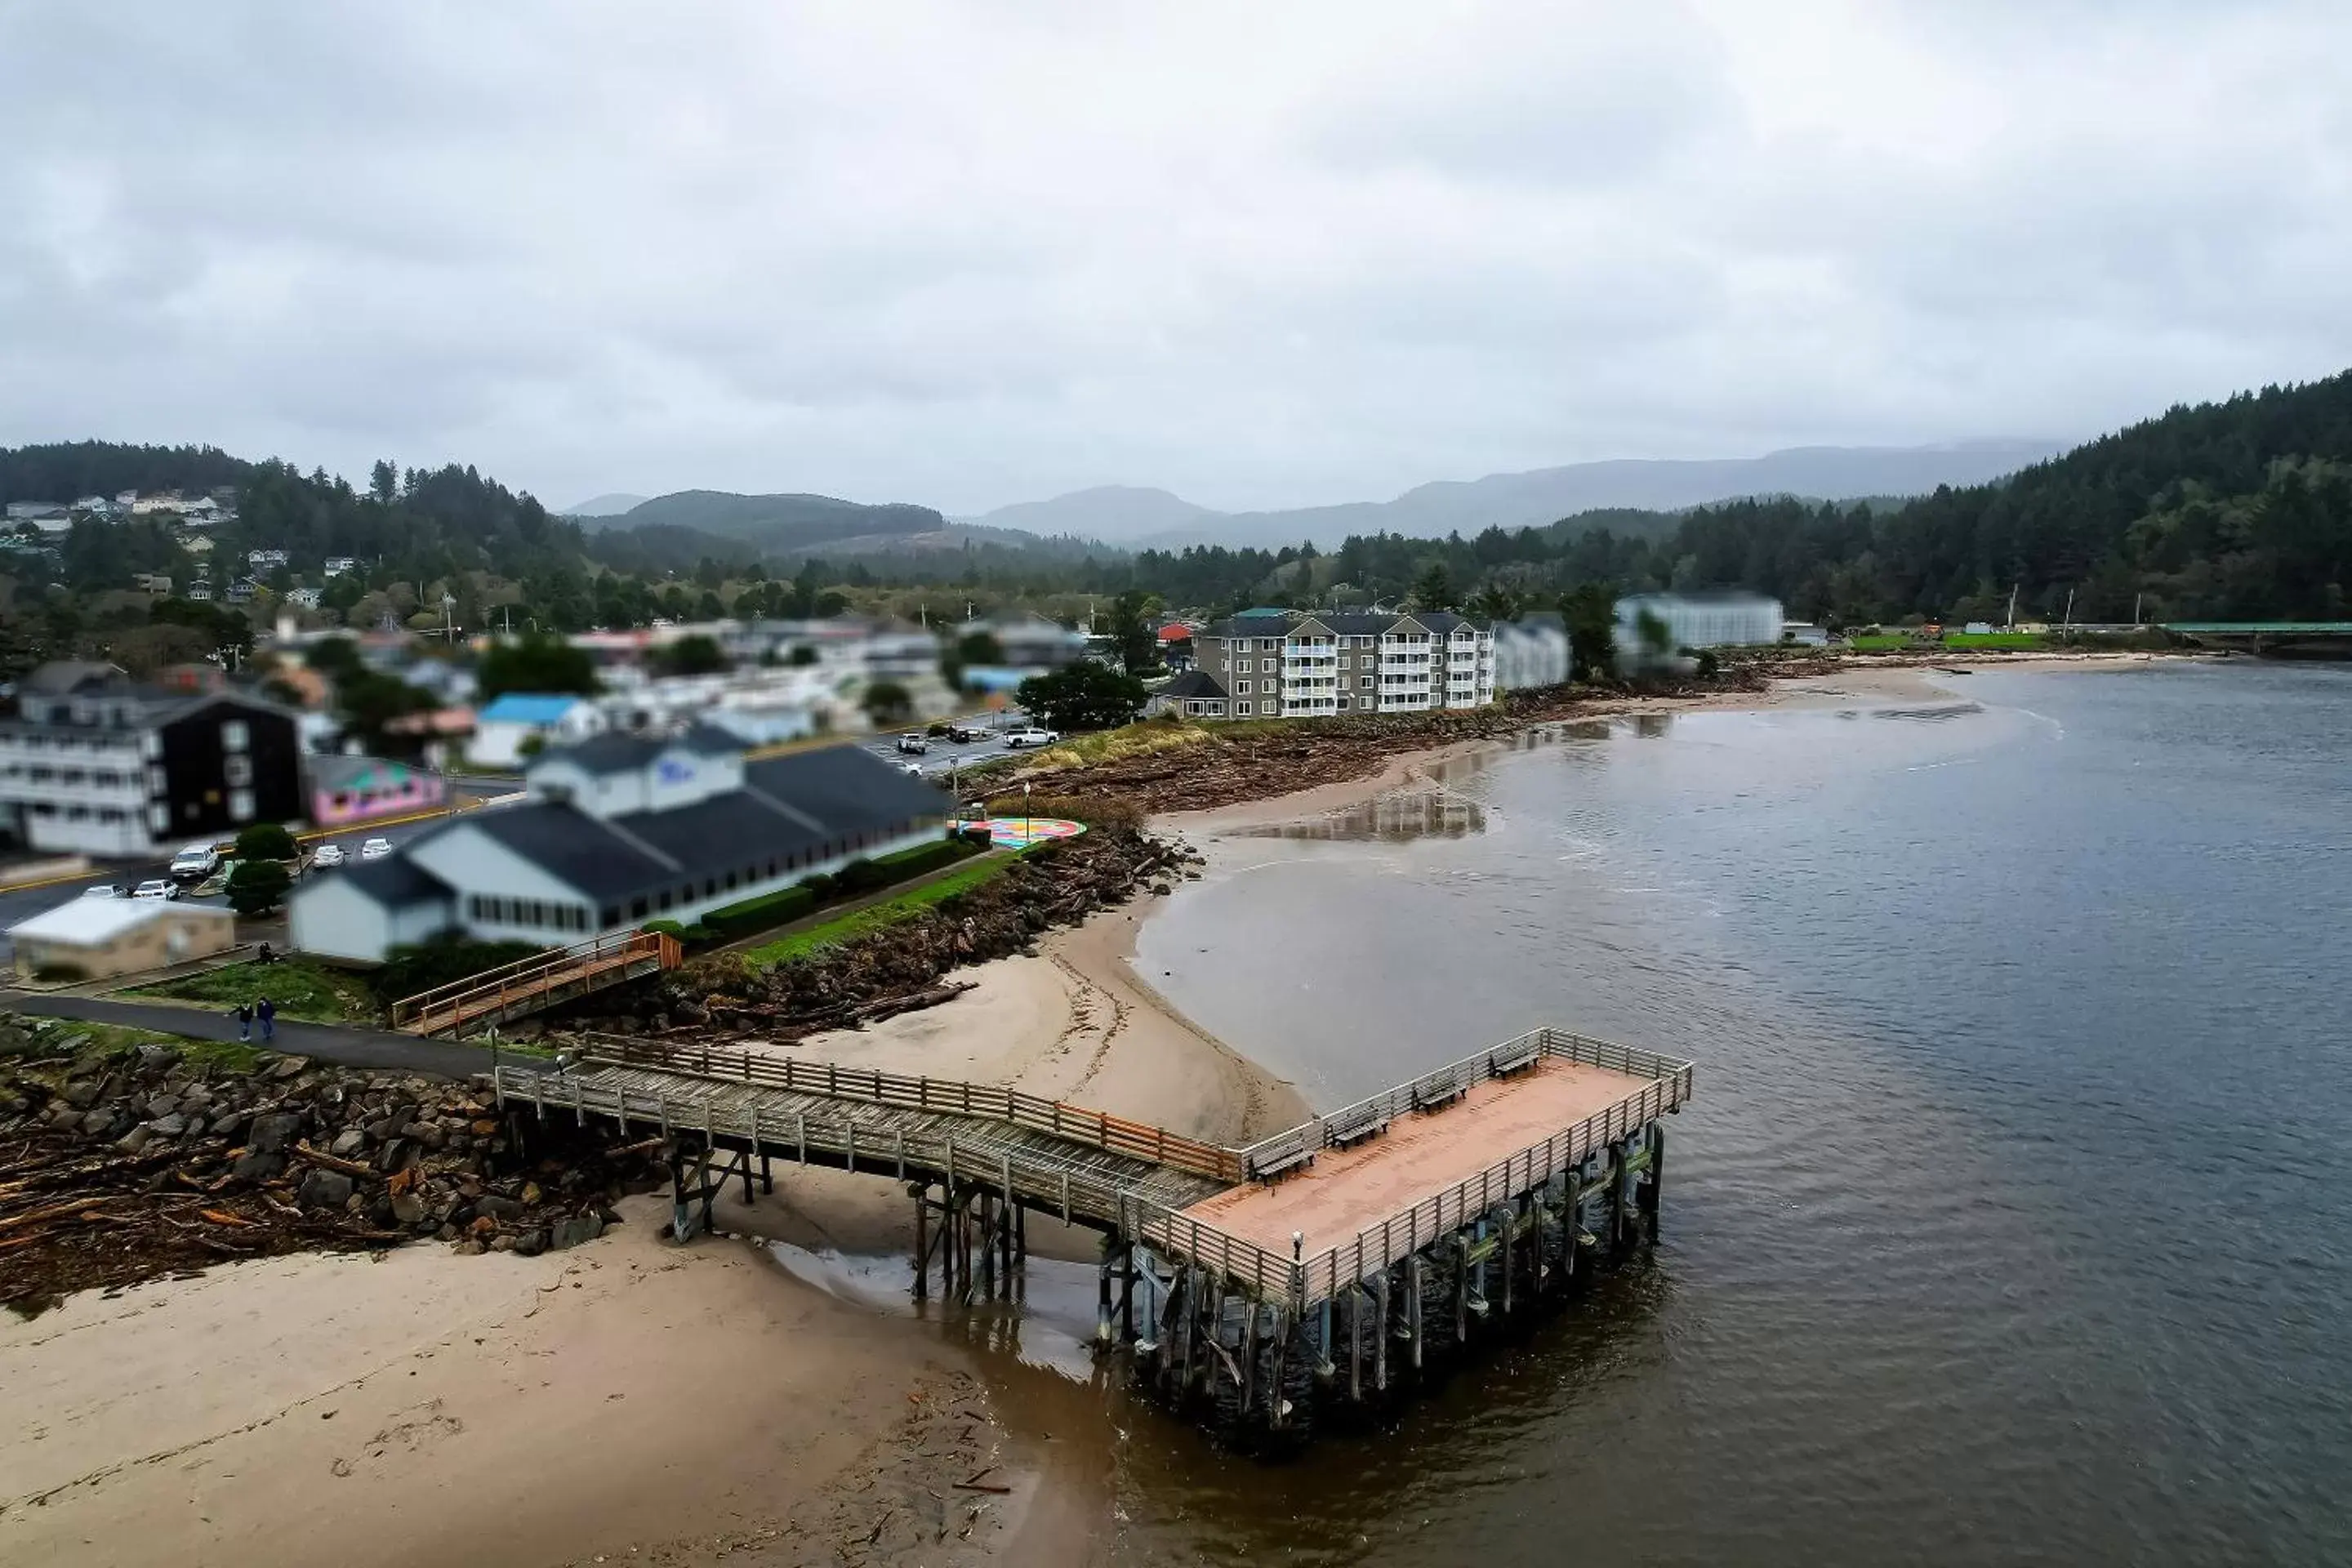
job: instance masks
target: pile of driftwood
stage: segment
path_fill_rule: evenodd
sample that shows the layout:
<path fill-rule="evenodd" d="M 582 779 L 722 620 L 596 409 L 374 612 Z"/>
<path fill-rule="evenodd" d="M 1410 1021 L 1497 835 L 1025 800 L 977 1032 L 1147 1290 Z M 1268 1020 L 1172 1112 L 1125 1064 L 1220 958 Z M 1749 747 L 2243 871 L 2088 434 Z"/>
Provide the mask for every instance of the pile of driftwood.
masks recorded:
<path fill-rule="evenodd" d="M 1466 742 L 1498 739 L 1534 725 L 1574 719 L 1640 696 L 1675 698 L 1761 691 L 1775 679 L 1815 676 L 1840 667 L 1841 659 L 1828 656 L 1760 652 L 1727 655 L 1714 675 L 1654 679 L 1641 685 L 1562 686 L 1513 693 L 1487 708 L 1328 718 L 1278 730 L 1208 725 L 1204 743 L 1172 752 L 1141 752 L 1084 768 L 1053 769 L 1050 751 L 1027 775 L 1036 789 L 1112 801 L 1145 814 L 1215 808 L 1375 776 L 1397 755 Z"/>
<path fill-rule="evenodd" d="M 379 1247 L 435 1236 L 466 1251 L 536 1251 L 600 1235 L 623 1191 L 649 1189 L 658 1170 L 642 1150 L 614 1160 L 592 1148 L 520 1164 L 507 1129 L 481 1086 L 407 1075 L 342 1070 L 289 1055 L 237 1064 L 211 1047 L 193 1059 L 165 1042 L 104 1049 L 67 1021 L 5 1018 L 0 1029 L 0 1303 L 36 1303 L 79 1289 L 112 1286 L 232 1259 L 302 1250 Z"/>

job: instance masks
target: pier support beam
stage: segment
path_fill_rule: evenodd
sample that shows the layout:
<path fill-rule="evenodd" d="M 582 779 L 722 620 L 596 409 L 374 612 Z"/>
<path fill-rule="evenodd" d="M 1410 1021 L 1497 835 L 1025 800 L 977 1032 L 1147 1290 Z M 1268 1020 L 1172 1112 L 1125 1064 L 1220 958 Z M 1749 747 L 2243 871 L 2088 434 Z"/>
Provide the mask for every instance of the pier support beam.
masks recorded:
<path fill-rule="evenodd" d="M 1651 1164 L 1644 1199 L 1649 1238 L 1654 1245 L 1658 1240 L 1665 1150 L 1665 1137 L 1662 1124 L 1653 1123 L 1650 1129 Z"/>

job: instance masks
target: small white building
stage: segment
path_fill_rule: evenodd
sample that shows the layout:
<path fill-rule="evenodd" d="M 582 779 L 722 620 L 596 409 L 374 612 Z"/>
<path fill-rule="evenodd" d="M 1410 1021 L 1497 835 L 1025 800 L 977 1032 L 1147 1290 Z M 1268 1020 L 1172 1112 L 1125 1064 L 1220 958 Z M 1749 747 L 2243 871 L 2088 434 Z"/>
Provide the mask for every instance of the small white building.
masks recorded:
<path fill-rule="evenodd" d="M 467 759 L 478 766 L 514 768 L 525 759 L 525 743 L 536 736 L 544 746 L 568 745 L 601 733 L 610 725 L 595 702 L 578 695 L 506 693 L 482 708 L 476 716 L 475 736 L 467 747 Z"/>
<path fill-rule="evenodd" d="M 1710 594 L 1660 594 L 1632 595 L 1617 601 L 1615 639 L 1621 663 L 1638 665 L 1686 649 L 1778 645 L 1783 626 L 1783 606 L 1778 599 L 1747 593 L 1727 592 Z M 1654 650 L 1641 629 L 1645 615 L 1664 625 L 1666 636 L 1663 653 Z"/>
<path fill-rule="evenodd" d="M 356 564 L 355 557 L 329 557 L 324 561 L 322 571 L 324 575 L 331 578 L 353 571 Z"/>
<path fill-rule="evenodd" d="M 228 951 L 236 945 L 234 912 L 226 908 L 160 900 L 79 898 L 10 926 L 8 932 L 19 976 L 97 979 L 136 973 Z"/>

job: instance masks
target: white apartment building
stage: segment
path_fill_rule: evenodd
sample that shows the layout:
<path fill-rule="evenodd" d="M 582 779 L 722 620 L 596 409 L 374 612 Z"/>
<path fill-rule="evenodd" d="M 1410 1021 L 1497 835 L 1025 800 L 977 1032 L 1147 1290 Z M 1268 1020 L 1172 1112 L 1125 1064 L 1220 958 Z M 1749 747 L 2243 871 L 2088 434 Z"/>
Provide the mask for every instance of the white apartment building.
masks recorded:
<path fill-rule="evenodd" d="M 1361 712 L 1395 712 L 1480 707 L 1496 700 L 1495 641 L 1490 629 L 1449 612 L 1396 614 L 1253 610 L 1195 633 L 1196 670 L 1213 680 L 1225 700 L 1227 717 L 1322 717 Z"/>

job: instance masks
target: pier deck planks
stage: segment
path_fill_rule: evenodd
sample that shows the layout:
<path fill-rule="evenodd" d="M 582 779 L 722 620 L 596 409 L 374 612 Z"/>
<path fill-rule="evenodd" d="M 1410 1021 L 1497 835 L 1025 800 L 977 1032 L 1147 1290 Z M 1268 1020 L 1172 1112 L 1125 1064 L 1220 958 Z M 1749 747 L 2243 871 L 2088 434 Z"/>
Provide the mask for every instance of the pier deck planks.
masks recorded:
<path fill-rule="evenodd" d="M 1286 1257 L 1294 1232 L 1304 1232 L 1306 1256 L 1353 1241 L 1358 1234 L 1486 1169 L 1506 1153 L 1537 1142 L 1601 1111 L 1642 1089 L 1648 1080 L 1622 1072 L 1549 1058 L 1519 1076 L 1475 1084 L 1461 1101 L 1443 1110 L 1397 1118 L 1384 1134 L 1349 1148 L 1323 1150 L 1313 1166 L 1271 1184 L 1239 1185 L 1191 1205 L 1181 1215 Z"/>

